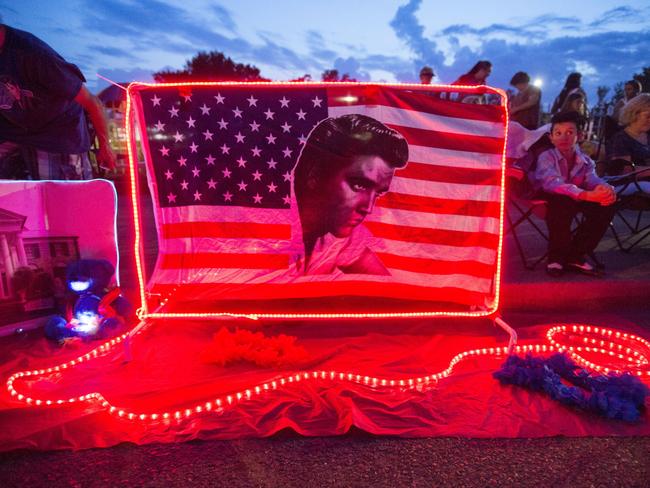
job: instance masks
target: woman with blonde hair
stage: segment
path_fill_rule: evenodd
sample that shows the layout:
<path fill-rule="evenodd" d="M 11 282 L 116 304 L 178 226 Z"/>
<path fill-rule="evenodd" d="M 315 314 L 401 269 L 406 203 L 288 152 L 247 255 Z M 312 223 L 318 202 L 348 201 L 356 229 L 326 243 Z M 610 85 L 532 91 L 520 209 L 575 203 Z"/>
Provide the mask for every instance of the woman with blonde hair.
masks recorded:
<path fill-rule="evenodd" d="M 608 152 L 610 160 L 624 160 L 636 166 L 636 169 L 641 169 L 646 167 L 650 168 L 650 144 L 648 131 L 650 131 L 650 94 L 646 93 L 642 93 L 628 101 L 621 113 L 620 121 L 624 128 L 616 134 L 613 138 Z"/>

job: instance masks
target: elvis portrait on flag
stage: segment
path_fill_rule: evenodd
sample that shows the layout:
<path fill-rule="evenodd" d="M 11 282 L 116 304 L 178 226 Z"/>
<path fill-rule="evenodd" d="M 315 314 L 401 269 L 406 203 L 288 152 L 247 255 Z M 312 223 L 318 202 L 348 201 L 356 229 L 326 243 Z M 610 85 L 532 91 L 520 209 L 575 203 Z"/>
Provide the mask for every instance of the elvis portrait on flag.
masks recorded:
<path fill-rule="evenodd" d="M 348 296 L 427 301 L 446 304 L 453 310 L 476 306 L 489 308 L 493 302 L 499 246 L 502 162 L 505 128 L 505 108 L 500 105 L 472 105 L 442 100 L 423 92 L 392 85 L 280 84 L 226 84 L 142 85 L 131 90 L 138 123 L 146 136 L 142 140 L 155 215 L 159 251 L 156 265 L 149 279 L 149 290 L 160 293 L 175 286 L 190 300 L 262 300 Z"/>

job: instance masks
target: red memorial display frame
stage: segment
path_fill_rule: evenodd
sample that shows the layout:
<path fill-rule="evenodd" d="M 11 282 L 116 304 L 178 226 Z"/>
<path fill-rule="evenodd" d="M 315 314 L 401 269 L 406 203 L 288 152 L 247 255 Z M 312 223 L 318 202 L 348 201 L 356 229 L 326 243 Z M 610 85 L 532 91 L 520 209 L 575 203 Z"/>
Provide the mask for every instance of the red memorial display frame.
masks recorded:
<path fill-rule="evenodd" d="M 372 434 L 407 436 L 534 437 L 554 435 L 645 435 L 650 430 L 646 413 L 641 424 L 619 424 L 565 406 L 540 393 L 498 383 L 492 375 L 504 358 L 521 354 L 562 352 L 582 367 L 604 374 L 628 372 L 647 383 L 649 342 L 638 335 L 598 325 L 566 323 L 530 328 L 525 342 L 517 345 L 517 334 L 498 316 L 500 303 L 507 112 L 504 92 L 488 87 L 435 86 L 363 83 L 212 83 L 154 84 L 133 83 L 128 88 L 126 130 L 129 140 L 129 167 L 140 322 L 131 330 L 99 343 L 73 344 L 56 350 L 45 341 L 28 351 L 16 351 L 4 366 L 8 373 L 2 417 L 8 427 L 0 436 L 0 450 L 30 447 L 46 449 L 104 447 L 127 441 L 139 443 L 270 436 L 287 428 L 303 435 L 337 435 L 356 427 Z M 336 280 L 313 279 L 327 291 L 325 301 L 295 294 L 290 281 L 280 282 L 291 293 L 272 309 L 262 287 L 231 287 L 240 304 L 208 294 L 209 300 L 195 300 L 205 291 L 194 270 L 216 263 L 233 270 L 235 256 L 245 263 L 256 263 L 255 252 L 228 254 L 228 240 L 250 247 L 250 234 L 260 223 L 272 237 L 258 244 L 264 246 L 287 230 L 283 221 L 263 221 L 268 215 L 291 216 L 293 201 L 267 205 L 253 226 L 238 213 L 204 196 L 221 182 L 204 175 L 217 159 L 215 153 L 202 154 L 206 167 L 194 163 L 188 134 L 175 127 L 169 134 L 170 120 L 186 110 L 182 125 L 198 126 L 187 100 L 204 90 L 218 89 L 213 103 L 197 106 L 201 114 L 237 89 L 244 90 L 249 109 L 262 100 L 262 93 L 300 91 L 304 102 L 324 101 L 314 90 L 324 90 L 344 108 L 364 97 L 364 108 L 383 124 L 378 130 L 408 142 L 409 163 L 392 171 L 362 156 L 358 167 L 382 169 L 351 180 L 359 192 L 368 186 L 382 209 L 378 218 L 365 211 L 371 237 L 391 235 L 400 228 L 384 209 L 405 210 L 412 203 L 424 204 L 431 214 L 454 215 L 455 206 L 421 189 L 414 200 L 410 178 L 448 190 L 447 200 L 461 200 L 465 184 L 491 204 L 458 206 L 470 210 L 469 228 L 454 228 L 456 219 L 439 218 L 461 246 L 476 250 L 470 235 L 485 226 L 483 210 L 488 207 L 493 261 L 489 288 L 476 300 L 437 301 L 396 300 L 376 286 L 370 294 L 358 283 L 359 293 L 336 295 Z M 138 136 L 145 156 L 157 236 L 145 234 L 139 175 Z M 435 276 L 425 262 L 400 255 L 393 244 L 374 253 L 391 273 L 416 263 L 418 272 Z M 458 146 L 478 152 L 490 147 L 492 166 L 468 171 Z M 146 274 L 144 241 L 157 238 L 161 253 L 152 273 Z M 197 171 L 205 186 L 183 195 L 165 182 L 189 183 Z M 151 151 L 173 154 L 172 142 L 190 149 L 157 167 Z M 476 135 L 489 113 L 497 114 L 498 136 Z M 306 131 L 282 149 L 296 156 L 314 132 Z M 219 116 L 216 128 L 199 127 L 201 145 L 230 122 Z M 458 95 L 498 99 L 498 105 L 458 104 Z M 447 274 L 459 257 L 437 254 L 438 275 Z M 147 110 L 169 102 L 165 109 L 169 117 L 147 123 Z M 509 334 L 509 345 L 484 327 L 490 318 Z M 450 158 L 447 165 L 429 163 L 421 156 L 437 152 Z M 250 155 L 235 164 L 244 168 L 261 148 L 254 137 Z M 253 132 L 233 132 L 230 149 Z M 256 192 L 246 208 L 256 211 L 256 200 L 273 197 Z M 394 272 L 403 294 L 410 275 Z M 261 135 L 271 145 L 281 138 L 270 130 Z M 202 239 L 220 251 L 216 257 L 201 247 Z M 291 104 L 289 96 L 277 99 L 277 112 Z M 306 108 L 293 109 L 295 119 L 309 118 Z M 238 265 L 234 279 L 254 277 Z M 345 108 L 327 114 L 329 119 L 351 114 Z M 413 106 L 427 96 L 413 122 Z M 383 186 L 372 187 L 377 174 L 384 176 Z M 279 190 L 279 182 L 269 179 L 263 185 Z M 254 186 L 261 174 L 241 183 Z M 256 300 L 241 300 L 242 289 Z M 230 116 L 244 115 L 236 104 Z M 425 133 L 418 124 L 434 124 Z M 197 210 L 194 200 L 210 207 Z M 178 216 L 196 217 L 189 224 Z M 291 238 L 280 244 L 290 250 Z M 221 194 L 234 192 L 225 184 Z M 293 186 L 283 186 L 293 198 Z M 256 128 L 260 120 L 245 121 Z"/>
<path fill-rule="evenodd" d="M 134 246 L 143 318 L 206 318 L 229 317 L 274 318 L 360 318 L 450 316 L 485 317 L 498 312 L 502 262 L 505 155 L 507 118 L 506 95 L 500 90 L 488 87 L 428 86 L 409 84 L 343 83 L 214 83 L 132 84 L 128 87 L 127 128 L 135 234 Z M 210 195 L 220 190 L 226 200 L 239 192 L 221 184 L 227 179 L 206 176 L 220 170 L 229 178 L 239 169 L 251 172 L 241 177 L 240 189 L 259 180 L 275 191 L 282 179 L 263 181 L 267 177 L 252 166 L 265 147 L 237 145 L 246 137 L 266 137 L 266 143 L 278 141 L 291 123 L 308 120 L 307 128 L 291 134 L 296 144 L 285 143 L 284 182 L 303 147 L 310 144 L 308 130 L 323 120 L 346 114 L 368 114 L 405 137 L 410 153 L 406 167 L 395 169 L 391 190 L 375 204 L 375 214 L 365 220 L 374 238 L 384 239 L 377 254 L 386 264 L 390 277 L 352 274 L 277 277 L 285 272 L 259 270 L 259 258 L 278 258 L 268 252 L 269 246 L 286 246 L 281 250 L 288 256 L 296 254 L 296 222 L 298 217 L 293 178 L 285 185 L 285 201 L 278 208 L 255 209 L 265 195 L 251 195 L 252 200 L 234 210 Z M 154 206 L 160 251 L 155 269 L 147 279 L 143 267 L 143 240 L 137 171 L 136 133 L 140 135 Z M 459 94 L 494 98 L 494 105 L 462 104 L 445 99 Z M 209 97 L 225 108 L 218 114 L 203 101 Z M 245 246 L 257 246 L 258 252 L 231 251 L 243 241 Z M 227 135 L 228 124 L 246 128 Z M 255 223 L 241 223 L 247 213 L 254 215 Z M 250 235 L 263 226 L 267 235 Z M 242 98 L 230 108 L 227 99 Z M 270 157 L 268 166 L 283 162 Z M 308 108 L 325 110 L 312 115 Z M 243 147 L 253 151 L 252 155 L 243 154 Z M 225 275 L 223 281 L 209 277 Z M 221 290 L 218 296 L 207 290 Z"/>

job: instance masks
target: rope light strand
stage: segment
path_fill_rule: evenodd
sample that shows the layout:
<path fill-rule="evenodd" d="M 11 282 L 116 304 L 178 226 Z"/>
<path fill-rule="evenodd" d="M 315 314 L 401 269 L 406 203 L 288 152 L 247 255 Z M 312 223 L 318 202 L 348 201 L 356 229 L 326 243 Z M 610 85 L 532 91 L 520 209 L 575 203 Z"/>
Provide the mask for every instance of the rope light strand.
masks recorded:
<path fill-rule="evenodd" d="M 111 404 L 98 392 L 62 399 L 52 399 L 36 398 L 20 392 L 14 384 L 21 379 L 59 372 L 76 367 L 107 353 L 126 339 L 130 334 L 124 334 L 106 342 L 95 349 L 74 359 L 50 368 L 23 371 L 12 374 L 5 384 L 12 397 L 29 405 L 38 406 L 52 406 L 85 402 L 97 403 L 112 415 L 126 420 L 144 422 L 167 422 L 173 420 L 181 420 L 198 415 L 214 413 L 223 413 L 225 409 L 259 396 L 299 383 L 320 381 L 347 382 L 380 389 L 419 389 L 434 386 L 441 380 L 450 376 L 457 365 L 466 359 L 486 356 L 493 357 L 505 357 L 508 353 L 508 346 L 470 349 L 455 355 L 444 370 L 428 375 L 404 378 L 386 378 L 332 370 L 316 370 L 299 372 L 276 378 L 206 401 L 173 411 L 149 412 L 137 412 Z M 547 343 L 522 344 L 514 346 L 514 353 L 519 354 L 530 352 L 540 353 L 565 352 L 577 363 L 597 373 L 629 373 L 638 377 L 645 382 L 650 382 L 649 358 L 650 354 L 650 342 L 638 336 L 613 329 L 577 324 L 558 324 L 550 327 L 546 332 Z M 606 364 L 597 363 L 584 357 L 584 352 L 605 357 Z M 611 363 L 622 363 L 624 367 L 612 368 Z"/>

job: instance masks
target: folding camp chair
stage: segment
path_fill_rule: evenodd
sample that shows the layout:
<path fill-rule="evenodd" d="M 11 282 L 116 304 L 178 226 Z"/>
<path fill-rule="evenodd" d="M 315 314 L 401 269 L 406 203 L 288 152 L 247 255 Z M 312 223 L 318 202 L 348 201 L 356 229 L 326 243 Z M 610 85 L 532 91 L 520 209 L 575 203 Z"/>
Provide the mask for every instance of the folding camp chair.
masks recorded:
<path fill-rule="evenodd" d="M 546 201 L 542 199 L 527 198 L 519 192 L 523 181 L 526 177 L 524 171 L 512 166 L 507 169 L 508 185 L 509 190 L 507 194 L 505 211 L 507 226 L 505 230 L 506 235 L 511 234 L 522 263 L 526 269 L 532 270 L 547 257 L 547 252 L 538 257 L 530 257 L 531 251 L 523 247 L 520 234 L 523 230 L 523 226 L 527 225 L 531 229 L 547 243 L 548 237 L 544 222 L 546 211 Z"/>
<path fill-rule="evenodd" d="M 650 177 L 650 170 L 644 168 L 630 173 L 614 176 L 605 176 L 606 180 L 616 188 L 618 197 L 616 215 L 609 226 L 620 250 L 624 252 L 629 252 L 636 246 L 650 236 L 650 223 L 645 222 L 644 218 L 650 210 L 650 180 L 644 178 Z M 624 236 L 621 231 L 616 229 L 616 222 L 621 222 L 628 235 Z M 634 213 L 634 217 L 629 216 L 630 212 Z M 614 164 L 609 164 L 608 167 L 614 167 Z"/>

